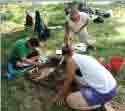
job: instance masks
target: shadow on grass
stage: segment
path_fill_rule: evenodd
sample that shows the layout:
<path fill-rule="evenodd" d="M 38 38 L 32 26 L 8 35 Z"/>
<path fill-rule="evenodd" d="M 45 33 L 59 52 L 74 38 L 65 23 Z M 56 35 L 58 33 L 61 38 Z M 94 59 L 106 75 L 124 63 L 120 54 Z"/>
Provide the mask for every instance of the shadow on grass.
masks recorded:
<path fill-rule="evenodd" d="M 95 37 L 96 41 L 96 43 L 95 44 L 97 48 L 102 48 L 104 49 L 103 54 L 100 50 L 99 54 L 107 58 L 107 56 L 117 55 L 120 56 L 125 56 L 125 38 L 123 41 L 123 37 L 121 37 L 125 35 L 123 34 L 121 29 L 121 31 L 116 30 L 116 28 L 119 28 L 124 26 L 124 23 L 120 23 L 116 20 L 118 19 L 112 18 L 108 18 L 110 19 L 105 19 L 105 22 L 102 24 L 98 24 L 90 23 L 89 27 L 88 28 L 91 35 L 91 36 Z"/>
<path fill-rule="evenodd" d="M 102 53 L 100 52 L 101 55 L 106 56 L 115 55 L 119 55 L 124 56 L 125 54 L 125 49 L 124 51 L 125 44 L 125 40 L 120 39 L 121 33 L 116 30 L 117 27 L 122 27 L 124 24 L 118 22 L 114 19 L 110 18 L 109 19 L 105 19 L 105 20 L 104 24 L 98 24 L 90 23 L 88 28 L 91 35 L 95 37 L 97 41 L 96 43 L 96 47 L 99 48 L 104 48 L 106 49 L 105 52 Z M 8 56 L 16 40 L 21 39 L 19 38 L 24 38 L 28 37 L 30 33 L 23 30 L 21 30 L 17 32 L 11 32 L 7 34 L 3 35 L 2 36 L 1 42 L 2 46 L 2 67 L 5 67 L 7 62 Z M 51 37 L 48 39 L 47 44 L 47 49 L 55 49 L 61 47 L 63 43 L 64 31 L 62 30 L 58 31 L 51 31 Z M 118 38 L 118 40 L 114 42 L 114 38 Z"/>
<path fill-rule="evenodd" d="M 120 32 L 119 32 L 115 29 L 118 27 L 124 26 L 124 24 L 118 22 L 114 19 L 110 18 L 109 19 L 105 19 L 104 18 L 105 22 L 100 24 L 90 23 L 89 27 L 88 28 L 89 32 L 92 33 L 92 37 L 93 36 L 97 39 L 102 40 L 104 44 L 106 42 L 104 41 L 103 40 L 110 38 L 108 37 L 112 37 L 112 41 L 115 35 L 116 36 L 120 36 Z"/>

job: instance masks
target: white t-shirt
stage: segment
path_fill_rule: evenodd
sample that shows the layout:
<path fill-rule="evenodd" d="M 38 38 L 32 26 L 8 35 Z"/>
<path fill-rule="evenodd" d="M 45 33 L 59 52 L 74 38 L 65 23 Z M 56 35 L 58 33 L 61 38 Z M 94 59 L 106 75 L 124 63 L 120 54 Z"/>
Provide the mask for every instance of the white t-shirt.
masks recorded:
<path fill-rule="evenodd" d="M 89 17 L 86 13 L 82 12 L 79 12 L 80 16 L 80 20 L 76 23 L 71 20 L 69 15 L 66 19 L 66 21 L 67 21 L 70 28 L 72 32 L 78 32 L 80 29 L 86 22 L 89 18 Z M 81 30 L 81 31 L 86 32 L 87 31 L 86 27 Z"/>
<path fill-rule="evenodd" d="M 114 88 L 116 87 L 116 81 L 110 72 L 106 69 L 95 59 L 90 56 L 78 54 L 74 54 L 72 57 L 78 67 L 78 69 L 79 67 L 82 74 L 82 77 L 80 77 L 76 75 L 76 80 L 80 82 L 78 83 L 82 83 L 80 84 L 84 83 L 89 84 L 87 85 L 93 88 L 97 91 L 103 94 L 105 94 L 109 92 Z"/>

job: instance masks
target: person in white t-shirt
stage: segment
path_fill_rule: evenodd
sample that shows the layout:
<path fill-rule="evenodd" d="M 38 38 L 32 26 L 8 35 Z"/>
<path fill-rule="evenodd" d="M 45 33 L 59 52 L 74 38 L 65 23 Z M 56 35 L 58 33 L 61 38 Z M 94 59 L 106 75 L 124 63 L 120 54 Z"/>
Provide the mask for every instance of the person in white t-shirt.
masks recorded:
<path fill-rule="evenodd" d="M 89 22 L 89 17 L 86 13 L 82 12 L 79 12 L 78 9 L 74 8 L 72 8 L 69 15 L 66 17 L 65 30 L 65 39 L 64 37 L 65 44 L 70 37 L 71 40 L 74 35 L 80 36 L 79 37 L 80 42 L 84 43 L 84 44 L 88 45 L 90 44 L 89 42 L 90 36 L 88 34 L 87 30 L 87 26 Z"/>
<path fill-rule="evenodd" d="M 62 100 L 62 99 L 66 100 L 67 104 L 73 109 L 76 109 L 81 111 L 94 109 L 98 107 L 100 107 L 100 105 L 103 105 L 111 100 L 112 100 L 113 97 L 116 96 L 116 86 L 117 84 L 115 79 L 110 72 L 101 65 L 97 60 L 90 56 L 73 53 L 73 49 L 72 48 L 68 46 L 69 47 L 64 47 L 62 50 L 62 54 L 63 54 L 66 61 L 66 77 L 64 81 L 64 85 L 62 89 L 63 90 L 60 90 L 55 98 L 55 100 Z M 73 80 L 75 80 L 78 85 L 79 83 L 81 87 L 76 91 L 74 92 L 69 92 Z"/>

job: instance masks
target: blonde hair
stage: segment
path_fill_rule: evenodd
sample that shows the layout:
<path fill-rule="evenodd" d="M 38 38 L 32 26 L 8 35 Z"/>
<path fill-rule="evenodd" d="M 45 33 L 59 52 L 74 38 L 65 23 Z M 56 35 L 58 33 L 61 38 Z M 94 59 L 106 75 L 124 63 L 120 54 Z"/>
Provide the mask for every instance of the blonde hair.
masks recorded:
<path fill-rule="evenodd" d="M 71 16 L 79 12 L 79 10 L 78 9 L 73 7 L 74 8 L 71 8 L 70 14 Z"/>

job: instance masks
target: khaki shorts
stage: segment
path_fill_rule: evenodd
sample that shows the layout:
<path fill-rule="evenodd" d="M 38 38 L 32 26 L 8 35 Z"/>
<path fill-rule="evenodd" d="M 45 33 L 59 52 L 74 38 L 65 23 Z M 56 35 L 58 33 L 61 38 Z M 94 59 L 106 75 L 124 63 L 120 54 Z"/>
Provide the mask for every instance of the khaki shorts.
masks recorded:
<path fill-rule="evenodd" d="M 74 40 L 76 38 L 73 38 L 78 36 L 79 42 L 89 45 L 87 44 L 91 45 L 94 44 L 95 41 L 94 38 L 91 37 L 88 33 L 89 32 L 85 32 L 81 31 L 83 32 L 75 33 L 71 32 L 70 34 L 70 38 Z"/>

